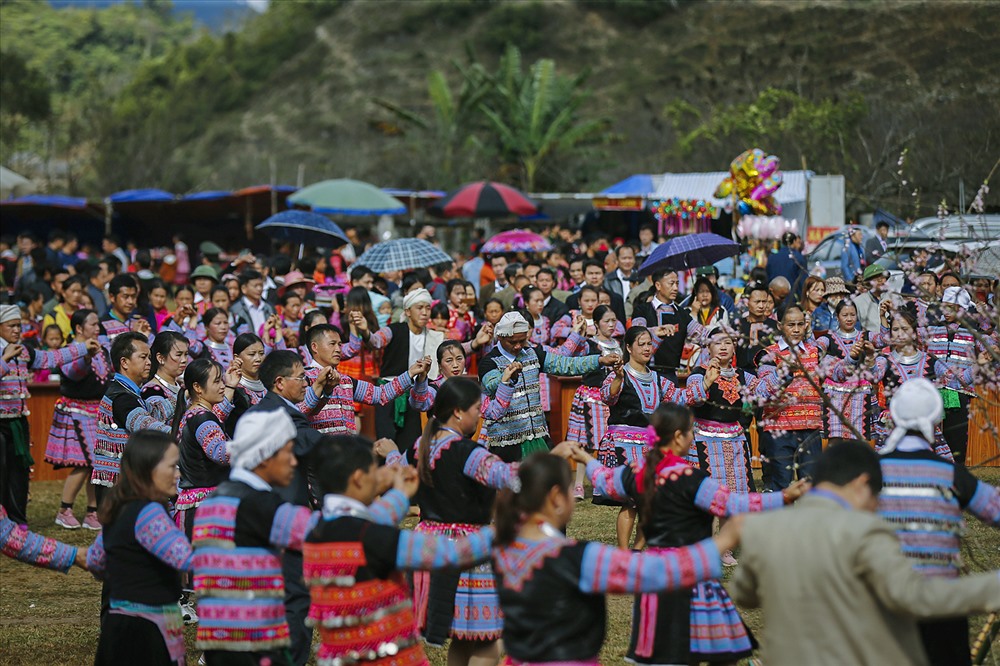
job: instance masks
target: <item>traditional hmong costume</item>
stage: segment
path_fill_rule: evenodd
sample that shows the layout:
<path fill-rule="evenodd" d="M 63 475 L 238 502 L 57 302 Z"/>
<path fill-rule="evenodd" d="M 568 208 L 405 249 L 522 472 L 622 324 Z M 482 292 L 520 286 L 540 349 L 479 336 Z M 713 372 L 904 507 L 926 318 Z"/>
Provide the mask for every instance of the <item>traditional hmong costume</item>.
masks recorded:
<path fill-rule="evenodd" d="M 169 421 L 173 415 L 175 405 L 162 398 L 156 397 L 145 400 L 141 398 L 138 386 L 124 375 L 116 372 L 99 405 L 96 439 L 91 480 L 93 484 L 109 488 L 116 483 L 119 475 L 121 458 L 130 434 L 141 429 L 153 429 L 168 433 L 172 430 Z"/>
<path fill-rule="evenodd" d="M 421 512 L 421 522 L 414 528 L 417 532 L 454 538 L 470 535 L 491 522 L 493 500 L 497 489 L 507 487 L 516 474 L 517 465 L 506 464 L 482 446 L 450 429 L 441 429 L 436 433 L 430 446 L 429 464 L 433 484 L 422 484 L 416 496 Z M 467 571 L 419 572 L 414 573 L 414 590 L 417 624 L 429 644 L 441 645 L 450 637 L 465 640 L 487 641 L 499 639 L 502 628 L 502 618 L 494 589 L 492 572 L 487 562 Z M 410 451 L 411 460 L 417 458 L 416 447 Z"/>
<path fill-rule="evenodd" d="M 191 571 L 192 549 L 186 537 L 170 518 L 162 504 L 144 499 L 130 501 L 123 506 L 112 524 L 107 525 L 87 553 L 88 570 L 106 581 L 110 592 L 110 609 L 102 624 L 95 664 L 113 666 L 125 663 L 184 666 L 185 652 L 182 615 L 177 601 L 181 593 L 180 572 Z"/>
<path fill-rule="evenodd" d="M 415 666 L 429 663 L 420 643 L 408 586 L 402 570 L 430 570 L 470 566 L 489 557 L 493 531 L 487 529 L 456 540 L 408 531 L 375 523 L 368 508 L 358 501 L 339 495 L 329 495 L 324 498 L 322 519 L 309 535 L 303 547 L 303 573 L 312 597 L 307 623 L 319 628 L 320 640 L 317 656 L 318 666 L 336 666 L 347 663 L 358 663 L 370 666 Z"/>
<path fill-rule="evenodd" d="M 177 522 L 191 539 L 194 511 L 217 486 L 229 477 L 229 454 L 227 449 L 230 438 L 225 432 L 222 423 L 234 408 L 227 398 L 211 410 L 197 404 L 189 408 L 182 416 L 179 426 L 179 467 L 180 471 L 179 492 L 175 505 Z"/>
<path fill-rule="evenodd" d="M 131 328 L 128 324 L 123 322 L 116 317 L 113 311 L 109 311 L 107 317 L 100 322 L 107 340 L 107 346 L 110 347 L 110 343 L 121 334 L 130 332 Z"/>
<path fill-rule="evenodd" d="M 97 355 L 80 357 L 71 363 L 61 366 L 60 398 L 57 400 L 46 446 L 45 459 L 57 469 L 65 467 L 91 467 L 96 437 L 97 418 L 100 402 L 113 373 L 108 353 L 102 349 Z"/>
<path fill-rule="evenodd" d="M 823 437 L 828 438 L 838 437 L 852 439 L 857 436 L 844 424 L 849 423 L 865 440 L 873 438 L 873 409 L 876 404 L 872 384 L 861 376 L 855 375 L 843 381 L 835 381 L 831 376 L 827 376 L 822 385 L 831 402 L 823 416 Z M 839 360 L 849 359 L 851 348 L 859 339 L 873 338 L 862 331 L 854 331 L 846 333 L 838 329 L 826 333 L 819 338 L 825 341 L 827 358 Z M 876 343 L 876 348 L 882 346 Z"/>
<path fill-rule="evenodd" d="M 155 397 L 163 398 L 176 405 L 181 386 L 178 384 L 168 382 L 158 374 L 154 374 L 152 378 L 141 387 L 140 395 L 143 400 L 148 400 Z"/>
<path fill-rule="evenodd" d="M 30 531 L 26 525 L 17 523 L 9 518 L 4 508 L 0 505 L 0 552 L 7 556 L 25 563 L 66 573 L 74 564 L 78 548 Z"/>
<path fill-rule="evenodd" d="M 700 581 L 720 577 L 722 570 L 718 551 L 712 540 L 660 552 L 632 552 L 593 542 L 578 542 L 567 538 L 550 525 L 544 523 L 541 528 L 548 538 L 537 541 L 519 538 L 508 546 L 494 549 L 494 567 L 497 589 L 504 614 L 503 644 L 512 664 L 597 664 L 606 631 L 606 594 L 633 594 L 654 593 L 666 590 L 686 590 Z"/>
<path fill-rule="evenodd" d="M 589 451 L 595 451 L 607 432 L 608 426 L 609 410 L 601 394 L 601 388 L 609 371 L 601 367 L 584 375 L 580 386 L 575 392 L 571 406 L 567 430 L 567 440 L 579 442 Z M 587 354 L 596 355 L 615 354 L 622 355 L 621 347 L 615 339 L 607 342 L 596 338 L 587 340 Z"/>
<path fill-rule="evenodd" d="M 8 360 L 0 359 L 0 503 L 6 510 L 11 519 L 22 524 L 27 522 L 26 514 L 30 468 L 33 462 L 30 452 L 30 435 L 27 417 L 29 392 L 28 385 L 31 370 L 46 368 L 55 368 L 71 363 L 87 354 L 87 347 L 81 343 L 74 343 L 57 350 L 41 351 L 24 345 L 20 354 Z M 20 320 L 20 310 L 15 306 L 4 305 L 0 319 L 8 321 L 15 317 Z M 0 338 L 0 355 L 10 343 Z"/>
<path fill-rule="evenodd" d="M 608 431 L 598 446 L 597 458 L 608 467 L 641 464 L 648 449 L 647 428 L 649 424 L 649 417 L 662 402 L 673 402 L 679 404 L 689 404 L 704 399 L 703 393 L 697 392 L 694 387 L 678 388 L 669 380 L 652 371 L 641 373 L 626 365 L 621 391 L 614 396 L 611 392 L 611 386 L 615 379 L 615 374 L 609 374 L 601 388 L 602 398 L 609 407 Z M 605 497 L 595 487 L 593 500 L 595 504 L 622 505 L 620 499 Z"/>
<path fill-rule="evenodd" d="M 644 534 L 652 552 L 670 551 L 711 537 L 713 520 L 740 513 L 780 508 L 784 503 L 783 494 L 734 493 L 672 452 L 667 452 L 656 468 L 656 488 L 644 488 L 644 468 L 625 465 L 612 470 L 593 461 L 586 468 L 595 488 L 616 499 L 637 501 L 643 492 L 654 492 L 652 514 L 646 518 Z M 715 578 L 700 583 L 692 590 L 639 595 L 634 602 L 633 627 L 628 659 L 637 663 L 662 664 L 684 664 L 716 661 L 733 662 L 750 655 L 755 643 L 719 578 Z"/>
<path fill-rule="evenodd" d="M 674 376 L 681 362 L 684 345 L 688 339 L 701 337 L 706 329 L 691 317 L 689 308 L 679 307 L 675 304 L 661 302 L 655 295 L 649 303 L 635 303 L 631 327 L 644 326 L 649 328 L 656 349 L 651 364 L 652 368 L 664 374 L 669 378 Z M 674 334 L 660 339 L 651 330 L 661 325 L 673 325 L 676 329 Z"/>
<path fill-rule="evenodd" d="M 598 356 L 569 357 L 552 353 L 545 349 L 530 347 L 523 348 L 515 359 L 499 345 L 479 363 L 479 374 L 485 393 L 491 397 L 495 395 L 504 369 L 515 360 L 521 363 L 523 369 L 512 383 L 515 390 L 509 409 L 499 419 L 486 419 L 484 426 L 487 432 L 490 450 L 506 462 L 518 461 L 533 452 L 549 450 L 549 433 L 547 421 L 540 398 L 540 383 L 539 374 L 543 372 L 558 376 L 571 376 L 582 375 L 595 370 L 599 367 Z"/>
<path fill-rule="evenodd" d="M 317 403 L 310 405 L 308 399 L 299 405 L 300 410 L 308 417 L 311 425 L 320 432 L 326 434 L 357 433 L 354 404 L 386 405 L 409 392 L 411 399 L 425 403 L 428 394 L 426 379 L 415 384 L 408 371 L 381 385 L 376 385 L 363 380 L 356 380 L 344 374 L 339 374 L 339 382 L 326 393 L 317 397 Z M 304 370 L 310 382 L 314 382 L 324 367 L 314 362 Z"/>
<path fill-rule="evenodd" d="M 240 417 L 249 409 L 259 403 L 268 391 L 259 379 L 254 380 L 241 376 L 232 400 L 233 408 L 223 422 L 225 432 L 230 437 L 234 435 L 236 424 Z"/>
<path fill-rule="evenodd" d="M 705 399 L 693 406 L 694 419 L 694 442 L 687 460 L 710 475 L 712 479 L 735 493 L 747 493 L 755 491 L 751 466 L 751 451 L 745 433 L 753 417 L 753 410 L 744 400 L 745 395 L 756 390 L 757 378 L 750 373 L 736 369 L 728 376 L 720 374 L 708 389 L 704 390 L 704 378 L 707 369 L 704 365 L 694 369 L 687 381 L 687 386 L 695 392 L 705 395 Z"/>

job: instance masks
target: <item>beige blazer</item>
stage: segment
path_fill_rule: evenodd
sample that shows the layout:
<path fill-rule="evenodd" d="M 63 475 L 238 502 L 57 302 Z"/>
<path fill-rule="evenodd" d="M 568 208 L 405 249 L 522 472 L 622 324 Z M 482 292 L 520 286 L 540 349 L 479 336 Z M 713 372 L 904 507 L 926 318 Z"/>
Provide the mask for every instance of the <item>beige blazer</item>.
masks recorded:
<path fill-rule="evenodd" d="M 733 599 L 742 606 L 763 608 L 762 662 L 768 666 L 844 666 L 927 665 L 915 621 L 940 616 L 955 616 L 1000 610 L 1000 577 L 994 572 L 954 579 L 929 578 L 915 572 L 903 554 L 893 528 L 875 514 L 846 509 L 831 499 L 810 493 L 791 508 L 748 516 L 743 530 L 742 551 L 732 587 Z"/>

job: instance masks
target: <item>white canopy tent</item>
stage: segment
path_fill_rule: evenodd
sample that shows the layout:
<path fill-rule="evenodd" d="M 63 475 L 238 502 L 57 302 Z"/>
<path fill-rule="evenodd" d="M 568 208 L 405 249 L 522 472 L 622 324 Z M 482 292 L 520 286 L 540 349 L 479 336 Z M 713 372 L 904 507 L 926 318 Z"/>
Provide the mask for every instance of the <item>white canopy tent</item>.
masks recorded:
<path fill-rule="evenodd" d="M 4 167 L 0 166 L 0 199 L 6 199 L 19 197 L 35 192 L 35 187 L 32 181 Z"/>

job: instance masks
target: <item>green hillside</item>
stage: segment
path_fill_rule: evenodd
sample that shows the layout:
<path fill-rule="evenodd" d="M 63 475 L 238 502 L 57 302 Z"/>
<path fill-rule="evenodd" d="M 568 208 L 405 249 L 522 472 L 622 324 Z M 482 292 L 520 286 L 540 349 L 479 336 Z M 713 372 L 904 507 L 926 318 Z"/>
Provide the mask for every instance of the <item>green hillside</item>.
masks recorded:
<path fill-rule="evenodd" d="M 508 42 L 519 47 L 525 85 L 532 83 L 531 65 L 542 58 L 554 60 L 553 87 L 572 88 L 575 75 L 587 75 L 564 99 L 575 101 L 575 122 L 604 121 L 600 133 L 547 152 L 533 181 L 537 190 L 593 190 L 635 172 L 721 170 L 743 149 L 755 144 L 782 157 L 784 167 L 847 175 L 850 210 L 865 210 L 880 205 L 908 215 L 936 210 L 942 199 L 955 202 L 960 177 L 973 193 L 1000 157 L 1000 86 L 995 63 L 1000 62 L 1000 23 L 995 4 L 952 2 L 785 2 L 501 1 L 404 2 L 357 0 L 304 3 L 277 2 L 240 32 L 219 37 L 190 32 L 162 54 L 145 54 L 129 72 L 129 83 L 107 95 L 94 123 L 94 152 L 87 155 L 86 176 L 71 185 L 89 195 L 128 187 L 155 186 L 176 191 L 230 187 L 269 180 L 273 167 L 279 181 L 294 183 L 301 166 L 307 182 L 323 177 L 353 177 L 401 187 L 450 187 L 457 181 L 486 176 L 520 183 L 517 149 L 474 107 L 455 141 L 455 160 L 449 176 L 441 170 L 442 136 L 428 92 L 428 74 L 441 70 L 457 100 L 463 82 L 496 83 L 503 73 L 498 63 Z M 35 46 L 22 40 L 15 48 L 33 63 Z M 505 103 L 490 90 L 485 99 L 496 106 Z M 7 52 L 8 20 L 0 22 Z M 428 120 L 423 128 L 405 117 Z M 987 202 L 997 204 L 996 187 Z"/>

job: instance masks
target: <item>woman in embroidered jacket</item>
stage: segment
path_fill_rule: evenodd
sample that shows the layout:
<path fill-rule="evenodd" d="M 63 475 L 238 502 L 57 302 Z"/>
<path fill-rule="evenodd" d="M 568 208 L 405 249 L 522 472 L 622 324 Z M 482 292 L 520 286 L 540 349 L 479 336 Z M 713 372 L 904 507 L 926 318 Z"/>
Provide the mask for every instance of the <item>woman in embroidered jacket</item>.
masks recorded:
<path fill-rule="evenodd" d="M 234 362 L 239 361 L 240 377 L 232 398 L 233 407 L 228 416 L 223 421 L 226 434 L 231 438 L 234 432 L 238 419 L 251 407 L 259 403 L 266 393 L 266 389 L 260 380 L 258 374 L 266 354 L 263 341 L 256 335 L 251 333 L 245 333 L 237 336 L 233 346 Z"/>
<path fill-rule="evenodd" d="M 322 666 L 331 666 L 373 649 L 376 655 L 363 661 L 369 666 L 415 666 L 429 663 L 421 645 L 408 585 L 401 572 L 408 570 L 458 569 L 488 560 L 493 530 L 487 527 L 468 536 L 455 539 L 379 524 L 373 518 L 372 503 L 387 479 L 396 490 L 412 498 L 419 486 L 418 472 L 411 467 L 377 468 L 369 441 L 353 435 L 331 436 L 321 449 L 317 475 L 324 491 L 322 518 L 309 535 L 303 547 L 305 582 L 313 589 L 307 623 L 319 628 L 320 642 L 316 661 Z"/>
<path fill-rule="evenodd" d="M 155 397 L 161 397 L 174 404 L 180 391 L 179 378 L 183 375 L 189 360 L 189 342 L 181 333 L 173 330 L 165 330 L 157 334 L 150 346 L 150 378 L 142 387 L 140 396 L 145 400 Z"/>
<path fill-rule="evenodd" d="M 193 549 L 184 534 L 171 520 L 166 509 L 167 500 L 175 494 L 178 477 L 179 449 L 168 434 L 146 429 L 131 436 L 121 461 L 120 481 L 101 502 L 100 515 L 104 530 L 87 552 L 88 569 L 109 584 L 110 609 L 103 621 L 95 662 L 99 666 L 116 666 L 120 664 L 183 665 L 185 661 L 183 622 L 177 601 L 181 592 L 180 572 L 191 571 Z"/>
<path fill-rule="evenodd" d="M 94 447 L 96 440 L 97 412 L 107 384 L 113 374 L 108 353 L 102 348 L 95 356 L 84 356 L 60 367 L 60 373 L 63 378 L 60 384 L 60 397 L 56 404 L 46 446 L 45 459 L 57 469 L 69 467 L 72 471 L 64 483 L 60 508 L 55 518 L 56 524 L 68 529 L 100 529 L 95 492 L 89 481 Z M 70 319 L 76 342 L 97 341 L 100 331 L 99 318 L 93 310 L 77 310 Z M 73 514 L 73 503 L 80 489 L 86 485 L 87 508 L 82 524 Z"/>
<path fill-rule="evenodd" d="M 734 493 L 685 460 L 694 438 L 694 416 L 686 406 L 665 403 L 656 408 L 647 431 L 651 448 L 640 466 L 622 465 L 613 470 L 602 466 L 578 448 L 575 457 L 586 465 L 594 486 L 606 494 L 623 499 L 629 498 L 641 505 L 644 538 L 653 552 L 667 551 L 697 543 L 711 535 L 713 520 L 740 513 L 778 508 L 795 500 L 809 488 L 806 481 L 798 481 L 780 494 Z M 635 598 L 632 638 L 628 655 L 630 662 L 652 664 L 733 663 L 752 654 L 753 641 L 718 577 L 698 583 L 693 591 L 646 594 Z"/>
<path fill-rule="evenodd" d="M 661 402 L 675 402 L 682 404 L 705 400 L 701 388 L 689 387 L 680 390 L 669 380 L 647 367 L 654 353 L 652 334 L 644 327 L 631 327 L 624 337 L 624 358 L 619 358 L 614 372 L 608 375 L 601 388 L 602 397 L 609 408 L 608 430 L 598 447 L 597 458 L 610 467 L 626 464 L 636 465 L 643 460 L 647 447 L 646 429 L 651 415 Z M 595 488 L 594 503 L 620 506 L 616 529 L 619 548 L 628 548 L 637 513 L 633 502 L 604 496 Z M 636 549 L 642 546 L 641 532 L 636 538 Z"/>
<path fill-rule="evenodd" d="M 437 360 L 441 375 L 436 379 L 428 381 L 428 395 L 421 401 L 415 401 L 412 393 L 410 399 L 410 407 L 428 413 L 432 408 L 438 392 L 448 378 L 465 376 L 466 360 L 464 344 L 454 340 L 447 340 L 437 348 Z M 483 393 L 482 404 L 482 417 L 488 419 L 496 419 L 503 415 L 509 407 L 514 389 L 502 381 L 493 399 Z M 505 374 L 508 381 L 512 375 L 522 367 L 516 362 L 508 366 L 510 372 Z M 481 430 L 479 442 L 485 445 L 485 435 Z M 414 451 L 419 444 L 419 440 L 414 443 Z"/>
<path fill-rule="evenodd" d="M 230 367 L 233 357 L 233 346 L 237 337 L 235 333 L 231 330 L 227 311 L 223 309 L 214 307 L 207 310 L 204 314 L 198 328 L 194 331 L 185 328 L 183 332 L 188 338 L 190 342 L 190 354 L 193 358 L 207 355 L 225 367 Z M 269 320 L 264 326 L 264 331 L 268 335 L 267 339 L 261 338 L 265 346 L 265 354 L 274 349 L 285 349 L 285 343 L 279 329 L 273 327 L 273 322 Z"/>
<path fill-rule="evenodd" d="M 493 557 L 496 585 L 504 617 L 503 646 L 513 663 L 598 664 L 598 656 L 606 634 L 606 594 L 653 594 L 667 590 L 680 590 L 679 594 L 690 595 L 690 586 L 722 575 L 719 553 L 737 544 L 741 520 L 732 521 L 717 536 L 677 548 L 658 552 L 634 552 L 594 542 L 578 542 L 564 536 L 576 503 L 569 492 L 573 478 L 567 463 L 553 454 L 534 454 L 519 467 L 514 485 L 518 491 L 502 490 L 496 501 L 496 543 Z"/>
<path fill-rule="evenodd" d="M 444 382 L 437 394 L 432 415 L 423 431 L 415 457 L 422 484 L 416 496 L 421 511 L 421 521 L 415 529 L 419 533 L 453 538 L 467 536 L 489 524 L 492 506 L 496 490 L 507 486 L 517 466 L 505 463 L 469 437 L 475 432 L 481 413 L 481 388 L 475 380 L 454 376 Z M 417 573 L 413 578 L 417 624 L 429 644 L 440 645 L 450 638 L 449 663 L 469 663 L 474 660 L 495 662 L 499 657 L 498 641 L 502 630 L 502 621 L 489 564 L 484 564 L 464 572 Z M 390 451 L 387 462 L 396 463 L 396 456 Z"/>

